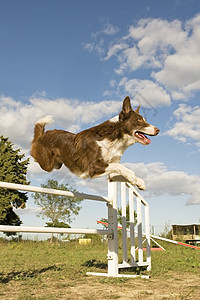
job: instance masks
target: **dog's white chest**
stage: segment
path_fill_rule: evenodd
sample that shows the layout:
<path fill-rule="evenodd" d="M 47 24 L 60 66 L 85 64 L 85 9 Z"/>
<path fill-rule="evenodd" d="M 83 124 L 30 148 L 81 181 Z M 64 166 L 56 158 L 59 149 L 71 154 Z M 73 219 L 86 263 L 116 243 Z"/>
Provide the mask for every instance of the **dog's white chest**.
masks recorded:
<path fill-rule="evenodd" d="M 109 163 L 109 162 L 120 161 L 120 159 L 127 147 L 126 143 L 124 143 L 124 140 L 119 140 L 111 141 L 107 139 L 105 139 L 101 141 L 97 141 L 97 143 L 101 149 L 102 153 L 102 156 L 105 161 Z"/>

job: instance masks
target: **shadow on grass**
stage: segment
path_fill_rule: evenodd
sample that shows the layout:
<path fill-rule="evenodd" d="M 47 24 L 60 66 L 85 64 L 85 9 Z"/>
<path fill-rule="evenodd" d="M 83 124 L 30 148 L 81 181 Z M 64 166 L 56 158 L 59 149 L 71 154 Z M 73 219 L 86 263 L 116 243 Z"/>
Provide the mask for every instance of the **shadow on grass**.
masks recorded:
<path fill-rule="evenodd" d="M 57 271 L 61 268 L 54 265 L 52 266 L 51 266 L 37 270 L 19 271 L 13 271 L 9 273 L 6 274 L 0 273 L 0 283 L 7 283 L 11 281 L 12 280 L 23 280 L 27 278 L 32 278 L 37 276 L 38 275 L 48 271 L 51 270 Z"/>
<path fill-rule="evenodd" d="M 104 263 L 100 261 L 95 260 L 97 259 L 91 259 L 93 260 L 89 260 L 82 264 L 82 266 L 89 267 L 93 267 L 101 269 L 107 269 L 107 263 Z"/>

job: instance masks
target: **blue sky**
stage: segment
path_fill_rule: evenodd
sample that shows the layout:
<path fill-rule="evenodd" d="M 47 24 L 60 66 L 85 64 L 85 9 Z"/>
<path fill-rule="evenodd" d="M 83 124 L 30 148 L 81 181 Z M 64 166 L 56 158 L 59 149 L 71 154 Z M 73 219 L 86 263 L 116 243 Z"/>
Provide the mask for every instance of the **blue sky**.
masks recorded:
<path fill-rule="evenodd" d="M 7 137 L 29 157 L 34 122 L 41 117 L 49 114 L 53 115 L 55 122 L 47 129 L 60 128 L 77 132 L 97 124 L 119 113 L 123 99 L 127 94 L 131 97 L 133 108 L 141 103 L 141 113 L 149 123 L 157 126 L 161 131 L 157 137 L 152 137 L 152 143 L 147 147 L 137 144 L 127 150 L 122 157 L 122 163 L 133 169 L 136 174 L 145 180 L 148 189 L 142 195 L 150 203 L 151 223 L 159 232 L 166 223 L 173 224 L 199 223 L 200 185 L 199 155 L 200 151 L 200 107 L 199 103 L 200 89 L 200 6 L 199 0 L 166 1 L 106 0 L 96 1 L 32 0 L 28 1 L 0 0 L 0 7 L 0 133 Z M 66 168 L 47 174 L 31 159 L 28 175 L 32 185 L 39 185 L 50 178 L 69 184 L 80 191 L 106 195 L 106 179 L 89 180 L 83 181 L 70 174 Z M 85 201 L 79 215 L 73 223 L 74 227 L 96 227 L 96 220 L 106 216 L 106 207 L 102 204 Z M 41 225 L 45 222 L 36 216 L 37 208 L 30 197 L 26 210 L 17 210 L 25 225 Z"/>

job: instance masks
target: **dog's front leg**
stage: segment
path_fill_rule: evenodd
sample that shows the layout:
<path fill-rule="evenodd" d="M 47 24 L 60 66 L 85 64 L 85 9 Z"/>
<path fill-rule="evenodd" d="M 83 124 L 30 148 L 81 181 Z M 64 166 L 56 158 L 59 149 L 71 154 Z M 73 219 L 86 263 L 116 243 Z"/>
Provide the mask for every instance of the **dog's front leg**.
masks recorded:
<path fill-rule="evenodd" d="M 145 183 L 144 183 L 143 179 L 140 178 L 136 176 L 135 175 L 133 171 L 120 164 L 116 163 L 112 163 L 106 168 L 106 172 L 109 176 L 111 178 L 117 175 L 117 174 L 122 176 L 129 181 L 132 185 L 136 185 L 139 189 L 144 190 L 146 189 Z"/>

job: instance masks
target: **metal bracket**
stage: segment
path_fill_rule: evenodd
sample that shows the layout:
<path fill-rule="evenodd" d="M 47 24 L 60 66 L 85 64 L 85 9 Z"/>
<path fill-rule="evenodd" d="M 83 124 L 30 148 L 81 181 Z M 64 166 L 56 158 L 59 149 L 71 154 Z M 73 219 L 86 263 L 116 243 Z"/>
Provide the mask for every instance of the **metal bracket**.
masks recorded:
<path fill-rule="evenodd" d="M 108 234 L 107 236 L 108 240 L 113 240 L 114 238 L 114 234 L 112 230 L 112 233 Z"/>
<path fill-rule="evenodd" d="M 112 208 L 113 206 L 113 201 L 110 201 L 106 203 L 107 207 L 108 207 Z"/>
<path fill-rule="evenodd" d="M 107 254 L 107 260 L 113 260 L 113 255 L 111 254 Z"/>

